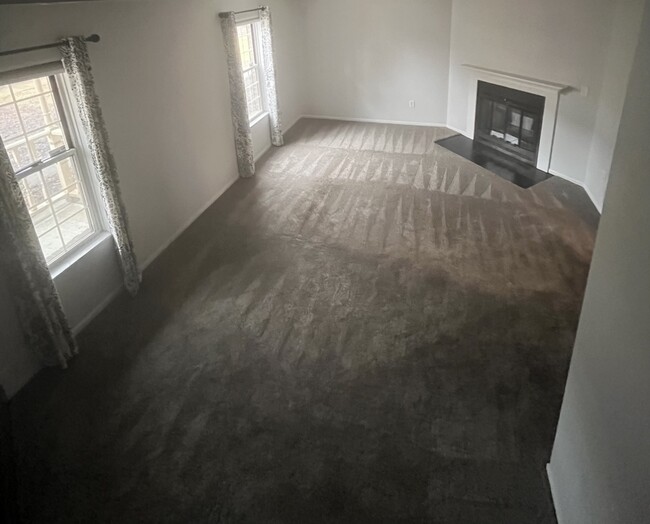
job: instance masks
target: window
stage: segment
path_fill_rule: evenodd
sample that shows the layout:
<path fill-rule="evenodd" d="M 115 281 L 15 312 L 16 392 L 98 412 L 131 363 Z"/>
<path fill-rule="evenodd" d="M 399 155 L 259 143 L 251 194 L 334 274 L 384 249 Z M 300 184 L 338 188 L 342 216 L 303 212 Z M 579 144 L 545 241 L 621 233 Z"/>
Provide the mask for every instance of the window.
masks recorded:
<path fill-rule="evenodd" d="M 0 133 L 17 178 L 47 262 L 51 265 L 92 237 L 100 230 L 100 223 L 96 209 L 94 195 L 90 193 L 79 154 L 75 130 L 70 124 L 67 98 L 60 96 L 65 85 L 61 74 L 50 74 L 8 83 L 0 81 Z"/>
<path fill-rule="evenodd" d="M 263 88 L 260 80 L 263 74 L 261 64 L 259 48 L 258 23 L 247 23 L 238 26 L 238 32 L 239 46 L 243 70 L 244 83 L 245 85 L 249 119 L 252 121 L 259 117 L 265 110 L 263 99 Z"/>

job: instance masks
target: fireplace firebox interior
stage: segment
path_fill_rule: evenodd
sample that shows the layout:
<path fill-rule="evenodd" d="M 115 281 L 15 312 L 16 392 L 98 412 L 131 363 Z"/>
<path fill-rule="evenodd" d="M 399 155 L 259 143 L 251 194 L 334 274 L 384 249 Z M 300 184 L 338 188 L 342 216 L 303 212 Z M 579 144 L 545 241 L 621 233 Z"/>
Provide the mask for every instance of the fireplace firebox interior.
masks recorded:
<path fill-rule="evenodd" d="M 478 87 L 474 140 L 486 146 L 496 149 L 534 167 L 537 161 L 545 102 L 545 97 L 485 82 L 479 80 Z"/>

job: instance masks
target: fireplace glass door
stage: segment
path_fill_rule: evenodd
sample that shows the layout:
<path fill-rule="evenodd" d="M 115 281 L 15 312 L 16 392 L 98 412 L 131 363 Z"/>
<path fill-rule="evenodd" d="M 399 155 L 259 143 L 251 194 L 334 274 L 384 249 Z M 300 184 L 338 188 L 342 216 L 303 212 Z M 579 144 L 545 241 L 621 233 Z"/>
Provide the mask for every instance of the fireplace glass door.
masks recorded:
<path fill-rule="evenodd" d="M 478 89 L 475 136 L 475 140 L 494 148 L 534 166 L 537 160 L 545 98 L 540 96 L 484 82 L 479 82 Z"/>

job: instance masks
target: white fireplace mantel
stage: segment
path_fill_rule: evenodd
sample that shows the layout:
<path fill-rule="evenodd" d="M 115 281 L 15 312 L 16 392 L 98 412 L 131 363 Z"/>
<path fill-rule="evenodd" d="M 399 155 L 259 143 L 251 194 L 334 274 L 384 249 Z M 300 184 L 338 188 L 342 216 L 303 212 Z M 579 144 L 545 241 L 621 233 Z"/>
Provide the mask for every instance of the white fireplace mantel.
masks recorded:
<path fill-rule="evenodd" d="M 563 93 L 573 90 L 572 86 L 499 71 L 467 64 L 462 64 L 470 73 L 469 97 L 468 103 L 466 136 L 473 139 L 474 135 L 478 86 L 479 80 L 542 96 L 546 99 L 544 110 L 537 163 L 537 168 L 545 172 L 549 172 L 559 104 L 559 97 Z"/>

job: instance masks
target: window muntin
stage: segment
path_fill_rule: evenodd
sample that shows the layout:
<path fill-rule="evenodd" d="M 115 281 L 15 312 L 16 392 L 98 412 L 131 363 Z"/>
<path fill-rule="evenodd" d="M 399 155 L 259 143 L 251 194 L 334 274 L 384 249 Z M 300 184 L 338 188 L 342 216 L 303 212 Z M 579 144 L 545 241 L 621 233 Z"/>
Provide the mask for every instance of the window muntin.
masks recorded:
<path fill-rule="evenodd" d="M 37 233 L 39 241 L 47 262 L 51 265 L 99 231 L 99 222 L 91 205 L 93 201 L 85 183 L 78 156 L 67 122 L 56 76 L 52 75 L 18 81 L 0 86 L 0 133 Z"/>
<path fill-rule="evenodd" d="M 249 118 L 251 121 L 259 117 L 265 110 L 263 100 L 263 93 L 260 79 L 262 78 L 261 65 L 259 58 L 258 41 L 257 29 L 254 23 L 248 23 L 237 26 L 238 31 L 239 47 L 242 65 L 244 81 Z"/>

